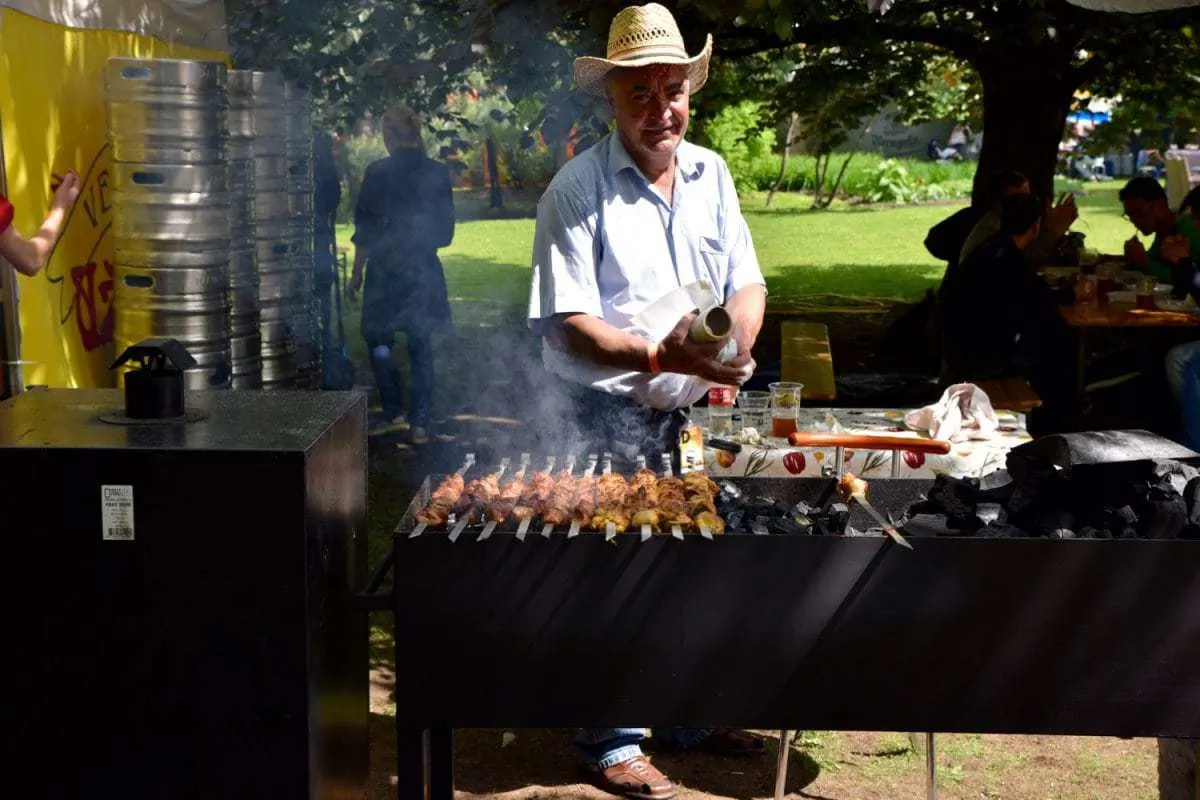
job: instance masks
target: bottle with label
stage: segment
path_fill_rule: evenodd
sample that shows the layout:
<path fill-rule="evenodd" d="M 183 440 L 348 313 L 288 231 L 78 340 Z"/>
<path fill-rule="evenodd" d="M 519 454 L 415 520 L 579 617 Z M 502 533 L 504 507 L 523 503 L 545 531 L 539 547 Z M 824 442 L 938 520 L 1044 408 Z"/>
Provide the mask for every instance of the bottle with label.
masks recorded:
<path fill-rule="evenodd" d="M 704 471 L 703 432 L 701 426 L 689 419 L 680 430 L 679 445 L 681 474 Z"/>

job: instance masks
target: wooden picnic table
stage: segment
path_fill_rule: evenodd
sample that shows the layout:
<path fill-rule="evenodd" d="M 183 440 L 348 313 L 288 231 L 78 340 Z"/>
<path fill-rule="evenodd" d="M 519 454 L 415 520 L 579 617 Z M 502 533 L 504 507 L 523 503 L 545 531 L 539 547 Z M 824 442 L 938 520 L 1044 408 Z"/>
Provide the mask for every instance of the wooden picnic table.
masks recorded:
<path fill-rule="evenodd" d="M 1138 308 L 1132 303 L 1104 303 L 1093 305 L 1060 306 L 1060 312 L 1065 321 L 1076 331 L 1077 347 L 1077 380 L 1078 392 L 1081 398 L 1086 390 L 1085 378 L 1087 334 L 1092 329 L 1116 330 L 1121 329 L 1175 329 L 1200 328 L 1200 311 L 1187 311 L 1163 309 L 1148 310 Z"/>

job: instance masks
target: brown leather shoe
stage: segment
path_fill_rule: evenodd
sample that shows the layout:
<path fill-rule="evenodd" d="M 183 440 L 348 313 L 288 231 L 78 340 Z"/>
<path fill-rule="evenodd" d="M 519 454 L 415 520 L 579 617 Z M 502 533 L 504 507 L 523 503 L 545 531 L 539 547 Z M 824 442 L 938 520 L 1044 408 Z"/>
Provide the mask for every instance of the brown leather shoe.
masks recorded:
<path fill-rule="evenodd" d="M 638 756 L 600 771 L 597 777 L 597 783 L 599 787 L 613 794 L 634 800 L 670 800 L 676 796 L 676 786 L 643 755 Z"/>

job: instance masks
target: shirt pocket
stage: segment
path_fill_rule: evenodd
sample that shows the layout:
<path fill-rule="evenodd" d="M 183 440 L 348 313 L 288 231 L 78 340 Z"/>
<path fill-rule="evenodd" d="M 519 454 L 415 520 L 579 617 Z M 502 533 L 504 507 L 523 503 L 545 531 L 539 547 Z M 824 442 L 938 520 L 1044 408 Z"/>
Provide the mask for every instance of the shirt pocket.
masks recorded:
<path fill-rule="evenodd" d="M 706 236 L 701 236 L 699 240 L 698 249 L 705 271 L 712 284 L 715 295 L 719 298 L 724 299 L 724 292 L 728 277 L 730 256 L 726 242 L 721 238 Z"/>

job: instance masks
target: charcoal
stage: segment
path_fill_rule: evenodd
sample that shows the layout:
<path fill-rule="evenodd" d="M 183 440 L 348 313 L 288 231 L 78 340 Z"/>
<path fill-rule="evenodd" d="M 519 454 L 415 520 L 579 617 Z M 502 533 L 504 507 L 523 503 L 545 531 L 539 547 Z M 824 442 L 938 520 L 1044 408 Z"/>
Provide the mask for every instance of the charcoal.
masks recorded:
<path fill-rule="evenodd" d="M 1124 539 L 1139 539 L 1136 527 L 1129 526 L 1124 528 L 1119 534 L 1119 538 Z"/>
<path fill-rule="evenodd" d="M 736 508 L 723 515 L 726 525 L 726 529 L 732 531 L 738 531 L 742 529 L 746 516 L 746 511 L 742 508 Z"/>
<path fill-rule="evenodd" d="M 1123 522 L 1125 526 L 1132 526 L 1137 524 L 1138 520 L 1138 516 L 1134 510 L 1129 505 L 1125 505 L 1115 511 L 1118 518 Z"/>
<path fill-rule="evenodd" d="M 809 535 L 812 531 L 812 525 L 805 526 L 801 524 L 789 517 L 780 517 L 772 520 L 768 525 L 768 529 L 772 534 L 787 535 Z"/>
<path fill-rule="evenodd" d="M 1190 482 L 1200 479 L 1200 470 L 1182 462 L 1170 460 L 1171 461 L 1157 461 L 1153 463 L 1153 474 L 1157 477 L 1165 480 L 1170 483 L 1173 490 L 1181 496 Z"/>
<path fill-rule="evenodd" d="M 1077 532 L 1077 538 L 1082 539 L 1088 539 L 1111 538 L 1111 533 L 1103 529 L 1098 529 L 1091 526 L 1084 526 Z"/>
<path fill-rule="evenodd" d="M 1192 525 L 1200 526 L 1200 476 L 1189 481 L 1182 494 L 1186 503 L 1189 523 Z"/>
<path fill-rule="evenodd" d="M 956 535 L 957 531 L 949 526 L 946 515 L 932 514 L 918 514 L 909 519 L 903 526 L 902 531 L 906 536 L 918 538 Z"/>
<path fill-rule="evenodd" d="M 846 525 L 850 524 L 850 507 L 843 503 L 834 503 L 829 509 L 829 522 L 839 534 L 845 533 Z"/>
<path fill-rule="evenodd" d="M 738 486 L 728 481 L 724 481 L 719 484 L 719 499 L 724 500 L 729 503 L 736 503 L 743 499 L 743 492 Z"/>
<path fill-rule="evenodd" d="M 793 517 L 809 517 L 814 511 L 813 507 L 801 500 L 789 509 L 788 514 Z"/>
<path fill-rule="evenodd" d="M 1074 531 L 1066 528 L 1058 528 L 1049 532 L 1048 538 L 1055 540 L 1075 539 L 1076 535 Z"/>
<path fill-rule="evenodd" d="M 1065 529 L 1073 531 L 1076 525 L 1075 516 L 1068 510 L 1059 508 L 1051 510 L 1043 514 L 1039 520 L 1036 530 L 1043 535 L 1050 535 L 1053 531 Z"/>
<path fill-rule="evenodd" d="M 771 518 L 766 516 L 758 516 L 751 519 L 748 525 L 751 532 L 757 535 L 769 534 L 769 525 L 771 522 Z"/>
<path fill-rule="evenodd" d="M 1182 495 L 1173 491 L 1157 488 L 1151 490 L 1146 510 L 1141 519 L 1141 532 L 1145 539 L 1177 539 L 1188 522 L 1187 507 Z"/>
<path fill-rule="evenodd" d="M 976 518 L 985 525 L 1000 523 L 1002 524 L 1007 522 L 1008 516 L 1002 505 L 994 503 L 981 503 L 976 508 Z"/>
<path fill-rule="evenodd" d="M 793 506 L 785 501 L 777 501 L 774 507 L 774 510 L 777 515 L 781 517 L 789 517 L 791 514 Z"/>
<path fill-rule="evenodd" d="M 749 517 L 753 518 L 760 516 L 769 518 L 775 514 L 776 502 L 774 498 L 768 497 L 754 497 L 746 502 L 745 507 Z"/>

